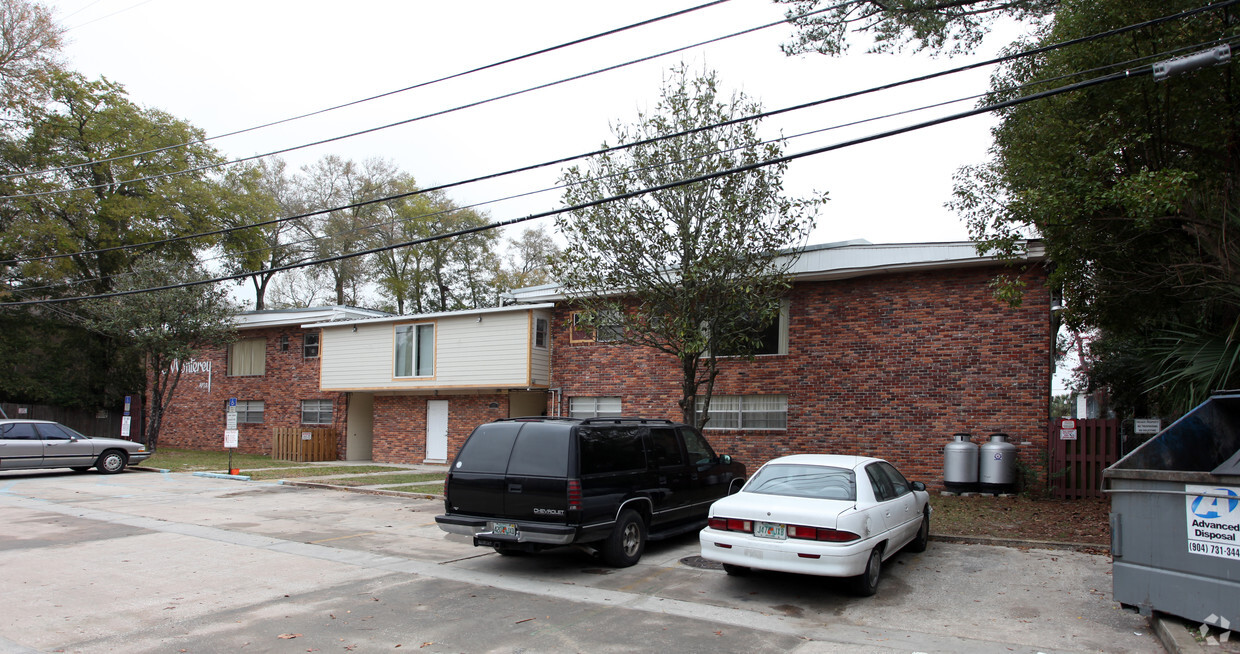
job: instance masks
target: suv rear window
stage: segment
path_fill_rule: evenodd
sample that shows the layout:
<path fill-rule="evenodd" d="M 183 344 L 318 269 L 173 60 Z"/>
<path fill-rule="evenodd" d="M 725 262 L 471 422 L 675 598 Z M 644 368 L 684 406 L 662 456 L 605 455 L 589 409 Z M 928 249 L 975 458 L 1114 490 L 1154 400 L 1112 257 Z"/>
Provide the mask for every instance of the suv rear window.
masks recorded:
<path fill-rule="evenodd" d="M 580 447 L 581 475 L 638 470 L 644 470 L 647 466 L 639 427 L 629 427 L 619 426 L 602 428 L 580 427 L 577 431 Z"/>
<path fill-rule="evenodd" d="M 507 470 L 508 474 L 528 476 L 544 476 L 563 477 L 568 475 L 568 437 L 571 431 L 563 425 L 530 422 L 525 424 L 516 441 Z"/>
<path fill-rule="evenodd" d="M 505 473 L 516 436 L 522 425 L 521 423 L 490 423 L 479 426 L 467 440 L 456 460 L 454 471 L 488 473 Z"/>

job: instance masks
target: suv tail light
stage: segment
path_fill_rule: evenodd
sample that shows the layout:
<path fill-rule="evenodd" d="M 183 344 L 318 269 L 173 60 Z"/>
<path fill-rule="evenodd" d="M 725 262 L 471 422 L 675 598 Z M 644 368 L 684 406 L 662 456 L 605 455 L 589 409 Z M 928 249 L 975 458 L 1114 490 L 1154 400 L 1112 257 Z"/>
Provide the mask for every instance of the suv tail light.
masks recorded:
<path fill-rule="evenodd" d="M 569 511 L 582 509 L 582 490 L 580 480 L 574 479 L 567 480 L 567 508 Z"/>

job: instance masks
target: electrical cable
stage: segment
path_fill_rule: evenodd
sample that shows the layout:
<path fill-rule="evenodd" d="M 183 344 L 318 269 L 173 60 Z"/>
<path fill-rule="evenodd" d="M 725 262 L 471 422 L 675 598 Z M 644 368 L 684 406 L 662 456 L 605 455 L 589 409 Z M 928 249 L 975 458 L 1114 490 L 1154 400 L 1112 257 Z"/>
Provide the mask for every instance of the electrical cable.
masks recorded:
<path fill-rule="evenodd" d="M 357 208 L 368 205 L 456 187 L 627 149 L 743 122 L 761 119 L 924 81 L 1055 50 L 1190 16 L 1203 11 L 1238 4 L 1240 0 L 1227 0 L 1221 2 L 1082 37 L 985 60 L 836 96 L 733 119 L 712 125 L 698 127 L 631 143 L 605 148 L 508 170 L 426 188 L 411 192 L 252 224 L 237 228 L 228 228 L 152 241 L 72 253 L 0 261 L 0 265 L 8 265 L 159 245 L 228 233 L 236 229 L 258 228 L 285 221 L 297 220 L 335 211 Z M 7 196 L 11 198 L 26 196 Z"/>
<path fill-rule="evenodd" d="M 805 151 L 764 160 L 688 178 L 526 216 L 407 241 L 268 269 L 264 272 L 273 273 L 343 260 L 513 225 L 533 220 L 582 210 L 608 203 L 693 184 L 858 145 L 1058 95 L 1120 80 L 1152 75 L 1153 65 L 1134 70 L 1126 70 L 1004 101 L 981 106 L 965 111 Z M 248 272 L 209 278 L 201 280 L 141 289 L 134 289 L 67 298 L 50 298 L 0 303 L 0 307 L 9 307 L 103 299 L 243 279 L 252 276 L 253 272 Z"/>
<path fill-rule="evenodd" d="M 71 170 L 88 166 L 144 156 L 205 143 L 319 115 L 447 81 L 573 46 L 684 15 L 731 1 L 727 0 L 713 0 L 702 4 L 566 42 L 438 78 L 302 114 L 204 138 L 135 153 L 121 155 L 37 171 L 0 175 L 0 180 L 10 179 Z"/>
<path fill-rule="evenodd" d="M 404 125 L 485 105 L 587 78 L 707 45 L 782 25 L 785 20 L 777 21 L 638 58 L 617 64 L 514 91 L 386 124 L 250 156 L 236 158 L 217 163 L 206 164 L 171 172 L 79 187 L 0 196 L 0 199 L 16 199 L 61 194 L 150 181 L 224 167 L 344 140 L 377 132 Z M 827 7 L 810 13 L 827 12 L 834 7 Z"/>

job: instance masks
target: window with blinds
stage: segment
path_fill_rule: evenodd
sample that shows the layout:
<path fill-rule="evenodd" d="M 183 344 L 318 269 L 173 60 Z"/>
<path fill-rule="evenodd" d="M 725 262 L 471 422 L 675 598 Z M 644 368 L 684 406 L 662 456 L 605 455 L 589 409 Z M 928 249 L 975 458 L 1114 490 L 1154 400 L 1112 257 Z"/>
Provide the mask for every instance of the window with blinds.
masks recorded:
<path fill-rule="evenodd" d="M 711 398 L 709 417 L 704 429 L 787 429 L 787 397 L 783 395 L 716 395 Z M 700 415 L 704 402 L 704 398 L 698 396 L 697 409 Z"/>

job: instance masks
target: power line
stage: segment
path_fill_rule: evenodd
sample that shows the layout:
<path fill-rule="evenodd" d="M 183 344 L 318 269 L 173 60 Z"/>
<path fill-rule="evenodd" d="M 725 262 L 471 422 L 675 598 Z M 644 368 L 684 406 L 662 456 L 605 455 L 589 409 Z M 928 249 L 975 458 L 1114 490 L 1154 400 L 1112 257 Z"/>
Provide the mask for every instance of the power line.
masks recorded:
<path fill-rule="evenodd" d="M 598 75 L 696 48 L 734 38 L 784 24 L 784 19 L 690 44 L 587 72 L 492 97 L 386 124 L 250 156 L 231 159 L 223 162 L 206 164 L 177 171 L 73 188 L 7 195 L 0 199 L 16 199 L 61 194 L 156 180 L 174 176 L 205 171 L 327 144 L 481 106 Z M 830 11 L 833 6 L 805 13 L 805 15 Z"/>
<path fill-rule="evenodd" d="M 700 10 L 725 3 L 731 0 L 713 0 L 709 2 L 566 42 L 438 78 L 302 114 L 179 144 L 58 167 L 43 170 L 0 175 L 0 179 L 11 179 L 71 170 L 87 166 L 144 156 L 205 143 L 315 116 L 429 86 L 563 49 L 691 13 Z M 111 14 L 95 20 L 101 20 L 115 14 Z"/>
<path fill-rule="evenodd" d="M 334 233 L 333 236 L 357 234 L 388 227 L 399 223 L 437 217 L 457 211 L 471 209 L 519 198 L 567 188 L 569 184 L 559 184 L 552 186 L 419 215 L 404 217 Z M 987 92 L 861 119 L 762 141 L 757 145 L 763 145 L 780 142 L 890 118 L 985 97 Z M 311 236 L 304 239 L 199 259 L 200 262 L 216 261 L 230 257 L 266 252 L 280 248 L 292 248 L 328 238 L 327 236 Z M 101 277 L 88 277 L 37 286 L 27 286 L 20 289 L 24 293 L 81 285 L 92 282 L 101 281 Z M 686 162 L 709 155 L 663 162 L 599 177 L 593 177 L 583 181 L 593 181 L 650 170 Z M 1062 78 L 1044 79 L 1022 85 L 1018 88 L 1044 84 Z M 396 196 L 387 196 L 366 202 L 376 203 L 393 201 Z M 251 226 L 229 228 L 221 231 L 227 233 L 240 231 Z M 110 276 L 114 279 L 123 278 L 134 273 L 121 272 Z M 251 271 L 251 276 L 268 273 L 268 269 Z M 736 151 L 739 147 L 717 151 L 719 153 L 728 153 Z M 289 218 L 282 218 L 268 223 L 290 220 Z M 415 195 L 425 191 L 410 192 Z M 60 257 L 74 255 L 56 255 Z"/>
<path fill-rule="evenodd" d="M 1135 70 L 1126 70 L 1012 99 L 842 142 L 793 154 L 786 155 L 654 186 L 566 207 L 533 214 L 523 217 L 464 229 L 433 236 L 267 269 L 265 272 L 273 273 L 343 260 L 513 225 L 537 219 L 586 209 L 606 203 L 624 200 L 652 193 L 711 180 L 721 177 L 788 162 L 918 130 L 1106 83 L 1153 74 L 1153 65 L 1148 65 Z M 0 303 L 0 307 L 6 307 L 102 299 L 243 279 L 252 276 L 253 272 L 247 272 L 182 283 L 142 289 L 136 289 L 69 298 L 57 298 Z"/>
<path fill-rule="evenodd" d="M 1086 36 L 997 57 L 940 71 L 809 102 L 737 118 L 711 125 L 697 127 L 669 134 L 489 174 L 409 192 L 295 215 L 252 224 L 139 243 L 64 254 L 0 261 L 0 265 L 11 265 L 162 245 L 193 239 L 227 234 L 237 230 L 263 227 L 282 222 L 299 220 L 327 213 L 358 208 L 370 205 L 448 189 L 497 178 L 654 143 L 744 122 L 762 119 L 925 81 L 1056 50 L 1191 16 L 1196 14 L 1237 4 L 1240 0 L 1227 0 L 1221 2 L 1196 8 Z M 14 198 L 27 196 L 8 196 Z"/>

